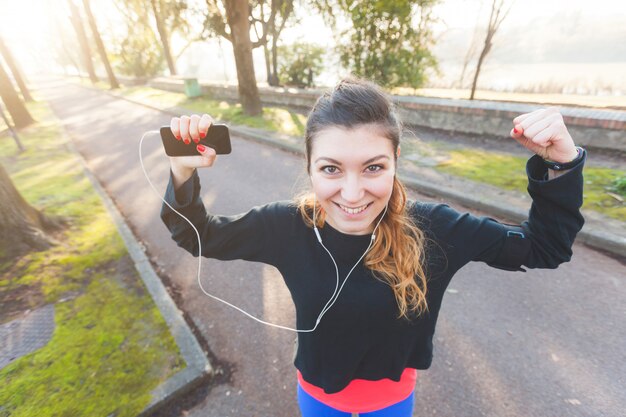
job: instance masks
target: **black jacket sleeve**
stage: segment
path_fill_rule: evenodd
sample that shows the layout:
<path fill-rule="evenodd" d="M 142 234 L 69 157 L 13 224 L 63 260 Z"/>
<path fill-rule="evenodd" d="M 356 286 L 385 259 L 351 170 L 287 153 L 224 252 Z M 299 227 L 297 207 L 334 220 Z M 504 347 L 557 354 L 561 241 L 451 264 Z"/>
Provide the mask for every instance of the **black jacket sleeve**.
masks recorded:
<path fill-rule="evenodd" d="M 529 183 L 528 192 L 533 199 L 528 219 L 519 225 L 504 224 L 488 217 L 479 217 L 466 213 L 461 213 L 444 204 L 431 205 L 426 216 L 429 220 L 432 233 L 439 246 L 443 249 L 449 266 L 458 269 L 470 261 L 480 261 L 500 269 L 516 271 L 523 271 L 522 265 L 531 268 L 555 268 L 560 264 L 571 259 L 573 242 L 585 222 L 579 210 L 582 204 L 583 182 L 582 170 L 586 157 L 586 151 L 579 164 L 564 174 L 551 180 L 546 180 L 547 169 L 538 155 L 531 157 L 526 166 Z"/>
<path fill-rule="evenodd" d="M 197 172 L 176 190 L 174 188 L 171 174 L 164 198 L 171 208 L 166 204 L 162 205 L 161 218 L 177 244 L 195 256 L 199 255 L 198 237 L 189 223 L 172 210 L 172 208 L 188 218 L 198 231 L 200 238 L 202 256 L 223 260 L 241 259 L 276 265 L 282 254 L 280 246 L 286 237 L 281 235 L 281 230 L 285 229 L 284 217 L 289 215 L 286 202 L 275 202 L 253 208 L 246 213 L 230 216 L 214 215 L 208 214 L 199 194 L 200 190 L 200 182 Z"/>

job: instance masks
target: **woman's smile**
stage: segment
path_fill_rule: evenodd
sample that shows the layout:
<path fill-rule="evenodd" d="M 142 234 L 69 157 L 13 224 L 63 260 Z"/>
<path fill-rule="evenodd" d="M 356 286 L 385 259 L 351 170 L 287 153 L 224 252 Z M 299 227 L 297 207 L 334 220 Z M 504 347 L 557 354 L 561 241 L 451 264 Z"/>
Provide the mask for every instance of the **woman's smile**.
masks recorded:
<path fill-rule="evenodd" d="M 371 205 L 371 203 L 366 204 L 359 207 L 353 208 L 352 208 L 335 203 L 338 207 L 340 207 L 342 211 L 344 211 L 345 214 L 350 217 L 355 217 L 359 215 L 359 214 L 363 214 Z"/>

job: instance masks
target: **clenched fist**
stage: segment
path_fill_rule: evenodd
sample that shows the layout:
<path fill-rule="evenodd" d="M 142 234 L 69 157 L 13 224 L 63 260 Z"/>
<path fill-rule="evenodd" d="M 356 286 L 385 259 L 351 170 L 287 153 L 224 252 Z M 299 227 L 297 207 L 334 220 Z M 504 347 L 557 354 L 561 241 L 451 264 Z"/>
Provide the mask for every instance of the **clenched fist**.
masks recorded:
<path fill-rule="evenodd" d="M 510 133 L 511 137 L 528 149 L 544 159 L 556 162 L 565 163 L 574 160 L 577 156 L 577 151 L 574 143 L 564 123 L 563 118 L 559 111 L 556 107 L 550 107 L 545 109 L 541 109 L 518 116 L 513 121 L 514 126 Z"/>

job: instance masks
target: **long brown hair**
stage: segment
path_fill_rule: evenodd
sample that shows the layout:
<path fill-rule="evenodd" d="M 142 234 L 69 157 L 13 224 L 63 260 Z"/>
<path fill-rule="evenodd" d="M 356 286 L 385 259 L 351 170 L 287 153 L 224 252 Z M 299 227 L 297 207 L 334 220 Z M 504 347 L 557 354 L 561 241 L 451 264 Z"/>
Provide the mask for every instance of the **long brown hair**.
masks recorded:
<path fill-rule="evenodd" d="M 399 316 L 408 318 L 411 313 L 419 315 L 428 310 L 428 305 L 426 299 L 427 285 L 425 266 L 425 234 L 413 221 L 407 212 L 407 202 L 406 189 L 395 176 L 386 216 L 380 223 L 378 236 L 364 260 L 365 266 L 371 270 L 376 278 L 386 283 L 393 289 L 399 310 Z M 326 128 L 334 126 L 352 128 L 363 125 L 372 125 L 379 129 L 392 143 L 394 151 L 398 148 L 402 127 L 393 104 L 385 92 L 374 83 L 353 77 L 349 77 L 339 82 L 336 87 L 319 98 L 309 114 L 305 135 L 307 171 L 310 175 L 310 162 L 313 144 L 316 134 Z M 325 213 L 319 204 L 314 206 L 314 193 L 309 191 L 295 198 L 298 208 L 307 226 L 313 227 L 313 209 L 315 213 L 318 228 L 323 228 L 325 221 Z M 395 158 L 397 163 L 397 154 L 394 152 Z"/>

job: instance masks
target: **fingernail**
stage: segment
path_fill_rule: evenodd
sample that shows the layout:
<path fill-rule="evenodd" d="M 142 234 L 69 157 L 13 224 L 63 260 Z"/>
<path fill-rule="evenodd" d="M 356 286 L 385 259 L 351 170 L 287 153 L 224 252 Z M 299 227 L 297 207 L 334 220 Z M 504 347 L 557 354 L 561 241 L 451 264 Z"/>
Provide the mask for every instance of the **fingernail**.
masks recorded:
<path fill-rule="evenodd" d="M 200 139 L 193 139 L 196 144 L 199 143 Z"/>
<path fill-rule="evenodd" d="M 179 135 L 177 135 L 175 136 L 177 140 L 181 140 L 181 136 Z"/>
<path fill-rule="evenodd" d="M 200 137 L 203 138 L 206 136 L 206 133 L 202 132 L 199 132 Z"/>
<path fill-rule="evenodd" d="M 197 150 L 202 153 L 206 150 L 205 146 L 201 145 L 197 145 Z"/>
<path fill-rule="evenodd" d="M 513 132 L 517 134 L 518 132 L 519 131 L 515 128 L 514 127 Z"/>
<path fill-rule="evenodd" d="M 185 139 L 184 142 L 184 143 L 188 145 L 188 143 L 189 145 L 191 141 L 189 139 Z"/>

